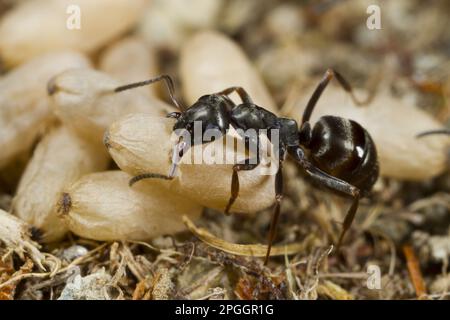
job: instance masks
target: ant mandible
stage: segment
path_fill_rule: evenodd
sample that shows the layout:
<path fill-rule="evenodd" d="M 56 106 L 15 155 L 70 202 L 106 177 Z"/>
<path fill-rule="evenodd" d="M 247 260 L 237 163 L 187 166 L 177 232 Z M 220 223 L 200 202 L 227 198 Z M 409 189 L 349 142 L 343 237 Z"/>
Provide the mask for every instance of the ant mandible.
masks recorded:
<path fill-rule="evenodd" d="M 339 248 L 346 233 L 354 220 L 360 198 L 367 195 L 371 190 L 379 175 L 379 169 L 375 144 L 367 131 L 355 121 L 335 116 L 323 116 L 311 128 L 310 118 L 316 104 L 331 79 L 335 78 L 344 90 L 351 95 L 354 102 L 359 105 L 364 104 L 356 99 L 348 82 L 336 71 L 328 69 L 312 95 L 305 109 L 300 127 L 295 120 L 279 117 L 254 103 L 243 87 L 231 87 L 217 93 L 203 96 L 189 108 L 183 108 L 175 98 L 173 82 L 167 74 L 145 81 L 117 87 L 115 93 L 164 80 L 168 88 L 170 97 L 173 103 L 180 111 L 171 113 L 166 116 L 177 119 L 172 130 L 185 129 L 193 136 L 194 121 L 201 121 L 203 133 L 206 129 L 214 129 L 225 135 L 230 126 L 245 131 L 249 129 L 259 130 L 266 129 L 268 133 L 272 129 L 279 129 L 279 150 L 273 150 L 277 153 L 279 161 L 275 179 L 275 205 L 269 231 L 267 252 L 264 263 L 267 264 L 276 231 L 276 227 L 280 213 L 280 206 L 283 195 L 283 182 L 282 165 L 287 153 L 299 164 L 313 181 L 352 199 L 352 203 L 345 217 L 337 246 Z M 234 202 L 239 194 L 239 171 L 255 169 L 260 162 L 259 156 L 251 163 L 248 159 L 233 166 L 231 186 L 231 196 L 224 212 L 229 213 Z M 174 161 L 168 175 L 146 173 L 136 176 L 130 180 L 130 185 L 140 180 L 150 178 L 173 179 L 178 161 Z M 185 145 L 181 138 L 174 149 L 174 159 L 180 160 L 185 150 Z M 228 96 L 235 91 L 243 101 L 237 106 Z M 246 145 L 253 143 L 259 148 L 259 135 L 256 140 L 244 134 Z M 193 144 L 204 144 L 211 140 L 194 140 Z M 272 135 L 266 134 L 269 141 Z M 309 151 L 309 158 L 306 154 L 305 150 Z"/>

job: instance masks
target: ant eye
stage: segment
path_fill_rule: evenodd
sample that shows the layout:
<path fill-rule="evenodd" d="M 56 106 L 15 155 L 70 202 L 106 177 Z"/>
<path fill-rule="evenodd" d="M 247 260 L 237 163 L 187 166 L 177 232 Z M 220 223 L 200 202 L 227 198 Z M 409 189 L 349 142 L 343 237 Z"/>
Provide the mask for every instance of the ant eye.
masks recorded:
<path fill-rule="evenodd" d="M 170 118 L 178 119 L 180 118 L 182 114 L 179 112 L 174 112 L 167 114 L 167 116 L 165 117 Z"/>

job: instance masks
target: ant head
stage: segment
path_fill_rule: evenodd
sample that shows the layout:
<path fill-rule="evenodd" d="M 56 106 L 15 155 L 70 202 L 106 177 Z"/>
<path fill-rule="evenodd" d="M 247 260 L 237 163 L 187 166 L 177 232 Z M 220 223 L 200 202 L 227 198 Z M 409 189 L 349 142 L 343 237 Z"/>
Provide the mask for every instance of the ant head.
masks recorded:
<path fill-rule="evenodd" d="M 182 115 L 182 113 L 180 112 L 172 112 L 166 115 L 168 116 L 165 117 L 170 118 L 179 119 Z"/>
<path fill-rule="evenodd" d="M 167 117 L 176 119 L 176 121 L 173 127 L 173 131 L 177 136 L 182 137 L 182 140 L 187 141 L 193 141 L 190 143 L 193 143 L 194 135 L 194 122 L 190 116 L 184 112 L 173 112 L 169 114 L 168 113 Z"/>
<path fill-rule="evenodd" d="M 188 121 L 186 121 L 186 117 L 185 117 L 183 112 L 172 112 L 166 115 L 167 118 L 172 118 L 177 120 L 175 124 L 174 125 L 173 130 L 184 129 L 188 130 L 188 132 L 190 128 Z"/>
<path fill-rule="evenodd" d="M 186 120 L 185 114 L 181 112 L 171 112 L 173 113 L 169 113 L 166 117 L 168 118 L 172 118 L 177 120 L 174 125 L 173 130 L 185 129 L 189 131 L 191 130 L 191 126 L 188 120 L 187 118 Z"/>

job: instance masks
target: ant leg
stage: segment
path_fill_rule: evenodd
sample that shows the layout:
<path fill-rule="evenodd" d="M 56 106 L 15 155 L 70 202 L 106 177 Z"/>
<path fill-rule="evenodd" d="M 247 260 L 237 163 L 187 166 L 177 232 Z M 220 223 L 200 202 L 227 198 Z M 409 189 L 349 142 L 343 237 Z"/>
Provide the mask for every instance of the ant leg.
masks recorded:
<path fill-rule="evenodd" d="M 249 171 L 254 169 L 260 164 L 259 149 L 259 137 L 247 136 L 238 132 L 244 139 L 246 150 L 250 149 L 250 145 L 256 146 L 256 157 L 248 159 L 246 159 L 239 163 L 233 166 L 233 171 L 231 185 L 231 196 L 227 205 L 224 212 L 227 215 L 229 215 L 231 207 L 235 201 L 238 196 L 240 187 L 239 182 L 238 171 Z"/>
<path fill-rule="evenodd" d="M 233 86 L 235 87 L 230 87 L 215 94 L 220 95 L 225 95 L 227 96 L 234 92 L 236 92 L 239 96 L 244 104 L 253 104 L 253 102 L 249 94 L 243 88 L 238 86 Z"/>
<path fill-rule="evenodd" d="M 344 90 L 349 93 L 351 97 L 355 104 L 359 106 L 364 105 L 369 103 L 374 96 L 370 94 L 366 101 L 361 101 L 357 99 L 353 92 L 352 88 L 348 81 L 338 72 L 332 69 L 327 69 L 324 76 L 317 86 L 310 99 L 307 105 L 303 114 L 302 123 L 309 121 L 312 113 L 317 103 L 323 92 L 331 80 L 331 79 L 335 78 Z"/>
<path fill-rule="evenodd" d="M 264 265 L 267 265 L 269 258 L 271 249 L 274 239 L 276 235 L 276 229 L 278 222 L 280 211 L 281 201 L 283 197 L 283 183 L 282 164 L 283 160 L 280 158 L 278 170 L 275 177 L 275 200 L 276 200 L 273 214 L 269 230 L 268 245 L 266 256 L 264 261 Z"/>
<path fill-rule="evenodd" d="M 184 109 L 178 102 L 175 97 L 174 92 L 175 91 L 173 82 L 170 76 L 166 75 L 159 75 L 161 76 L 144 81 L 133 83 L 115 88 L 114 92 L 120 92 L 139 87 L 149 85 L 156 82 L 163 80 L 164 80 L 169 92 L 169 95 L 173 104 L 180 110 L 183 111 Z"/>
<path fill-rule="evenodd" d="M 239 194 L 239 187 L 240 189 L 238 173 L 240 171 L 249 171 L 254 169 L 259 165 L 259 161 L 258 157 L 254 158 L 244 160 L 244 163 L 239 163 L 233 166 L 233 172 L 231 186 L 231 196 L 227 205 L 224 212 L 227 216 L 228 214 L 229 216 L 231 207 L 235 201 Z M 256 161 L 256 163 L 250 163 L 253 162 Z"/>
<path fill-rule="evenodd" d="M 289 150 L 292 157 L 304 168 L 306 172 L 314 181 L 331 189 L 349 196 L 353 197 L 353 202 L 346 215 L 344 220 L 342 230 L 337 245 L 337 251 L 339 249 L 346 233 L 352 224 L 357 211 L 360 197 L 360 190 L 356 187 L 345 181 L 330 175 L 321 170 L 313 165 L 306 157 L 303 150 L 299 147 L 296 147 Z"/>

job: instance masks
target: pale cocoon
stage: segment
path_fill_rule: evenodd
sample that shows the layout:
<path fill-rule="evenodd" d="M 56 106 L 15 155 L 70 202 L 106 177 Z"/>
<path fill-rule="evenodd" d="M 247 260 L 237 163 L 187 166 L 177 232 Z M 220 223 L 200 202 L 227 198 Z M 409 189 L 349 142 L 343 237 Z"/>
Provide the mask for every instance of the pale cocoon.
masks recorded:
<path fill-rule="evenodd" d="M 182 0 L 152 0 L 150 5 L 146 9 L 138 30 L 139 34 L 150 44 L 159 48 L 178 50 L 183 44 L 187 37 L 197 30 L 212 28 L 216 22 L 223 6 L 223 0 L 217 0 L 213 1 L 207 0 L 192 0 L 188 1 Z"/>
<path fill-rule="evenodd" d="M 87 142 L 81 139 L 70 130 L 64 127 L 59 127 L 51 130 L 39 143 L 20 181 L 16 195 L 13 200 L 12 212 L 26 222 L 44 231 L 43 242 L 56 241 L 62 237 L 67 230 L 58 218 L 55 205 L 63 188 L 85 174 L 106 169 L 109 159 L 106 149 L 100 145 Z"/>
<path fill-rule="evenodd" d="M 101 57 L 99 68 L 104 72 L 113 77 L 119 80 L 124 84 L 141 81 L 160 75 L 158 73 L 156 50 L 147 45 L 144 40 L 138 37 L 127 37 L 114 43 L 105 51 Z M 137 92 L 150 96 L 155 95 L 156 91 L 156 85 L 150 85 L 141 88 L 133 89 Z"/>
<path fill-rule="evenodd" d="M 175 143 L 172 135 L 173 120 L 144 114 L 134 114 L 126 117 L 114 123 L 105 135 L 105 142 L 112 157 L 121 169 L 133 175 L 145 173 L 155 173 L 167 175 L 171 166 L 172 150 Z M 217 146 L 222 148 L 223 138 L 201 146 L 194 146 L 185 154 L 180 164 L 177 177 L 170 181 L 162 181 L 161 185 L 165 186 L 171 192 L 176 192 L 197 202 L 207 207 L 224 210 L 229 199 L 233 164 L 202 163 L 198 164 L 191 162 L 193 153 Z M 269 207 L 274 202 L 274 173 L 266 175 L 261 173 L 267 165 L 261 164 L 252 171 L 239 171 L 240 193 L 232 208 L 231 212 L 255 212 Z M 232 146 L 227 145 L 224 155 L 230 159 L 236 154 Z M 244 152 L 238 150 L 238 155 L 243 158 L 245 156 Z M 139 183 L 145 184 L 149 180 L 145 180 Z"/>
<path fill-rule="evenodd" d="M 198 218 L 202 211 L 202 207 L 180 194 L 169 192 L 161 186 L 161 182 L 156 180 L 145 183 L 141 183 L 131 188 L 127 183 L 132 177 L 123 171 L 107 171 L 86 175 L 65 189 L 58 204 L 58 209 L 64 221 L 71 231 L 80 236 L 91 239 L 104 241 L 123 240 L 146 240 L 165 234 L 172 234 L 184 230 L 185 226 L 182 221 L 182 216 L 186 215 L 192 219 Z"/>
<path fill-rule="evenodd" d="M 183 46 L 180 59 L 180 73 L 183 86 L 183 90 L 184 96 L 188 103 L 192 104 L 203 95 L 215 93 L 233 86 L 241 86 L 247 91 L 256 104 L 272 112 L 276 112 L 276 106 L 265 85 L 262 79 L 249 59 L 238 45 L 224 35 L 216 32 L 208 31 L 203 31 L 194 36 Z M 235 103 L 241 103 L 241 101 L 235 94 L 231 97 Z"/>
<path fill-rule="evenodd" d="M 348 94 L 336 85 L 329 85 L 319 100 L 311 118 L 313 126 L 320 116 L 331 115 L 352 119 L 360 124 L 370 133 L 376 145 L 382 175 L 405 180 L 419 180 L 428 179 L 441 173 L 447 168 L 447 157 L 450 140 L 448 136 L 437 135 L 420 138 L 416 138 L 416 134 L 429 130 L 443 128 L 441 124 L 419 109 L 394 98 L 386 91 L 379 91 L 370 105 L 361 107 L 355 106 Z M 296 119 L 300 123 L 304 109 L 314 89 L 309 87 L 302 95 L 288 115 Z M 356 96 L 364 96 L 363 92 L 356 91 Z"/>
<path fill-rule="evenodd" d="M 46 54 L 36 58 L 0 77 L 0 147 L 2 151 L 0 154 L 0 167 L 3 167 L 13 160 L 20 154 L 28 150 L 34 141 L 36 136 L 51 118 L 51 110 L 49 106 L 50 102 L 47 96 L 46 84 L 49 79 L 56 74 L 66 69 L 76 67 L 88 67 L 90 63 L 84 55 L 74 52 L 67 51 L 65 52 Z"/>
<path fill-rule="evenodd" d="M 156 98 L 147 97 L 134 89 L 117 93 L 113 92 L 115 88 L 123 84 L 104 73 L 87 68 L 85 69 L 73 69 L 65 71 L 51 79 L 48 85 L 48 89 L 53 101 L 52 106 L 55 113 L 60 120 L 67 126 L 73 129 L 81 136 L 90 141 L 101 143 L 104 132 L 112 122 L 130 113 L 142 112 L 156 115 L 165 116 L 168 112 L 173 110 L 173 108 L 160 100 Z"/>
<path fill-rule="evenodd" d="M 95 0 L 31 0 L 18 5 L 4 15 L 0 23 L 0 56 L 7 66 L 12 66 L 22 63 L 42 53 L 63 49 L 74 49 L 89 53 L 93 52 L 113 39 L 127 31 L 135 25 L 146 5 L 146 0 Z"/>

